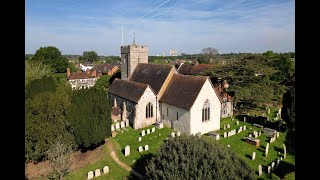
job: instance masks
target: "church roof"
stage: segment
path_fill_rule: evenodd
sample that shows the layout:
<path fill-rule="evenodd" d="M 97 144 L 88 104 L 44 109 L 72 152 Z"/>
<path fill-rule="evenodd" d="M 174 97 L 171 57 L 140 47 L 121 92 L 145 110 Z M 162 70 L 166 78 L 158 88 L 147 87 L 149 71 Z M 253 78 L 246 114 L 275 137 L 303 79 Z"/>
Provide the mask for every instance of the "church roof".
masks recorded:
<path fill-rule="evenodd" d="M 188 75 L 174 74 L 170 82 L 169 83 L 167 88 L 159 101 L 167 104 L 179 107 L 183 109 L 190 110 L 199 93 L 202 88 L 203 85 L 208 78 L 207 76 L 192 76 Z"/>
<path fill-rule="evenodd" d="M 162 86 L 169 74 L 173 66 L 169 65 L 152 64 L 140 63 L 139 63 L 135 69 L 130 79 L 130 81 L 138 82 L 141 83 L 145 84 L 149 84 L 154 91 L 156 95 L 158 94 Z"/>
<path fill-rule="evenodd" d="M 115 95 L 133 102 L 138 102 L 148 86 L 147 84 L 144 84 L 120 79 L 116 78 L 110 86 L 108 90 L 108 92 Z"/>

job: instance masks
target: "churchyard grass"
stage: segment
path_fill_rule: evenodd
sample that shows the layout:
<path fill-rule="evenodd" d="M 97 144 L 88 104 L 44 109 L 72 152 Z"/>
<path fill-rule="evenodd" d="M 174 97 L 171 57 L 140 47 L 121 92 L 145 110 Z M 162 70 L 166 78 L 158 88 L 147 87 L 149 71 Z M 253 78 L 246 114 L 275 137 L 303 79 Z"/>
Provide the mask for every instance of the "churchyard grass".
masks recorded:
<path fill-rule="evenodd" d="M 276 139 L 271 145 L 269 142 L 269 137 L 266 137 L 264 133 L 263 134 L 263 129 L 253 126 L 247 122 L 243 122 L 243 119 L 238 119 L 233 117 L 234 121 L 231 120 L 231 118 L 223 118 L 220 125 L 221 129 L 216 131 L 216 132 L 220 133 L 220 140 L 217 141 L 226 146 L 230 144 L 230 149 L 236 152 L 240 158 L 244 159 L 249 165 L 252 168 L 258 173 L 258 165 L 261 164 L 263 173 L 260 178 L 264 179 L 268 179 L 266 172 L 267 172 L 267 166 L 271 165 L 272 161 L 276 162 L 282 155 L 283 158 L 283 144 L 285 141 L 286 132 L 280 132 L 280 137 Z M 258 131 L 262 131 L 261 136 L 257 137 L 260 141 L 260 146 L 256 147 L 242 140 L 243 138 L 248 136 L 250 132 L 252 135 L 254 130 Z M 287 152 L 286 157 L 283 161 L 295 166 L 295 156 L 289 149 L 287 144 Z M 227 132 L 236 129 L 238 130 L 240 126 L 244 126 L 242 125 L 246 125 L 246 130 L 226 138 L 223 137 L 224 132 Z M 269 144 L 269 151 L 267 157 L 265 157 L 265 148 L 268 142 Z M 230 124 L 230 128 L 223 130 L 224 124 Z M 256 156 L 255 160 L 252 160 L 252 153 L 256 151 Z M 235 125 L 237 120 L 239 121 L 239 125 Z M 211 138 L 207 136 L 203 136 L 206 138 Z M 280 156 L 278 153 L 280 150 Z"/>
<path fill-rule="evenodd" d="M 170 128 L 165 127 L 161 129 L 155 129 L 155 133 L 154 131 L 152 134 L 151 129 L 156 126 L 152 125 L 138 130 L 133 130 L 130 126 L 126 127 L 129 131 L 123 130 L 123 132 L 124 133 L 118 132 L 122 130 L 117 131 L 118 133 L 115 137 L 111 138 L 111 142 L 112 142 L 117 155 L 121 161 L 128 165 L 129 166 L 133 165 L 136 160 L 141 157 L 141 155 L 147 154 L 152 153 L 150 154 L 155 154 L 158 149 L 164 142 L 165 138 L 170 138 L 170 133 L 174 131 Z M 131 146 L 130 147 L 130 155 L 125 157 L 124 154 L 124 150 L 127 145 Z M 141 137 L 141 134 L 142 130 L 148 131 L 146 130 L 150 128 L 150 134 L 145 134 L 145 136 Z M 139 152 L 138 150 L 139 146 L 142 146 L 144 151 L 143 152 Z M 145 145 L 149 145 L 149 150 L 145 152 Z M 140 136 L 142 139 L 139 143 L 138 139 Z M 161 134 L 160 136 L 158 135 Z"/>

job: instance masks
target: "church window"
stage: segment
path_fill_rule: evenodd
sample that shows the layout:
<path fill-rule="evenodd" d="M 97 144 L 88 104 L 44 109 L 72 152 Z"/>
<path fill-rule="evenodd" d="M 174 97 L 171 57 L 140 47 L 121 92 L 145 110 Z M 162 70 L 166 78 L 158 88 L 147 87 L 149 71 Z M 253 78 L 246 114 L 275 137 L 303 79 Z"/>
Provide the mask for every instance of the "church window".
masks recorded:
<path fill-rule="evenodd" d="M 202 121 L 209 121 L 210 119 L 210 103 L 208 99 L 204 102 L 204 104 L 202 110 Z"/>
<path fill-rule="evenodd" d="M 149 102 L 146 107 L 146 118 L 154 117 L 153 116 L 153 107 L 152 103 Z"/>
<path fill-rule="evenodd" d="M 175 120 L 178 120 L 178 111 L 177 114 L 177 119 Z"/>

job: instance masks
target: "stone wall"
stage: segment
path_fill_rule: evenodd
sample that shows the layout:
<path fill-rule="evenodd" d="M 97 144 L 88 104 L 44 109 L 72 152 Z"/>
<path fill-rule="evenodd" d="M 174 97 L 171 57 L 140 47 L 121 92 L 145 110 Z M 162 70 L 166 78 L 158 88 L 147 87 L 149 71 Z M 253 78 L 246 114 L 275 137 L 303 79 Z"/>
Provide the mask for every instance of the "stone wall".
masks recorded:
<path fill-rule="evenodd" d="M 191 126 L 190 132 L 191 134 L 195 134 L 199 132 L 201 132 L 201 134 L 208 133 L 209 131 L 218 130 L 220 127 L 220 116 L 221 104 L 209 80 L 207 80 L 204 84 L 198 96 L 190 110 L 191 112 L 191 119 L 190 128 Z M 203 122 L 202 119 L 202 110 L 205 100 L 208 99 L 210 103 L 210 120 L 208 121 Z"/>
<path fill-rule="evenodd" d="M 72 88 L 72 90 L 85 89 L 89 88 L 95 85 L 95 84 L 97 80 L 97 78 L 90 78 L 86 79 L 75 79 L 69 80 L 69 82 Z"/>
<path fill-rule="evenodd" d="M 174 106 L 165 103 L 161 103 L 161 119 L 165 125 L 175 130 L 175 131 L 179 131 L 183 133 L 190 134 L 190 111 Z M 178 113 L 178 121 L 177 118 L 177 111 Z M 167 115 L 167 111 L 168 109 L 168 113 Z"/>
<path fill-rule="evenodd" d="M 109 97 L 112 101 L 113 103 L 114 98 L 116 98 L 117 106 L 121 108 L 122 111 L 123 109 L 123 102 L 127 103 L 126 104 L 127 118 L 129 119 L 129 123 L 132 128 L 134 123 L 135 113 L 136 103 L 127 100 L 109 93 Z M 120 118 L 123 119 L 123 117 Z"/>
<path fill-rule="evenodd" d="M 156 106 L 156 101 L 157 103 L 156 97 L 153 91 L 148 87 L 140 99 L 136 107 L 136 115 L 133 127 L 135 129 L 143 128 L 153 124 L 156 122 L 156 115 L 159 114 L 159 111 L 157 107 Z M 151 102 L 153 106 L 153 117 L 147 118 L 146 117 L 146 107 L 149 102 Z"/>

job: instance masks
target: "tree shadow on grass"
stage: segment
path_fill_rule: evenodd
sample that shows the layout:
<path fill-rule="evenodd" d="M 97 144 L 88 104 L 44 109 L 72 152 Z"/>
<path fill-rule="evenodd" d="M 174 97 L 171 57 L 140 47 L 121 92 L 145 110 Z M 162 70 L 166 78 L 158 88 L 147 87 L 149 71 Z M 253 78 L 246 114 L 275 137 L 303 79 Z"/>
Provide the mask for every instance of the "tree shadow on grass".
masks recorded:
<path fill-rule="evenodd" d="M 250 159 L 252 159 L 252 156 L 247 154 L 245 156 Z"/>
<path fill-rule="evenodd" d="M 278 167 L 274 172 L 274 173 L 282 179 L 285 175 L 294 171 L 295 171 L 295 166 L 290 163 L 283 161 L 281 161 Z"/>
<path fill-rule="evenodd" d="M 146 153 L 148 154 L 142 154 L 140 158 L 136 160 L 132 167 L 132 168 L 138 172 L 142 175 L 144 176 L 146 175 L 146 171 L 145 167 L 147 166 L 149 160 L 153 157 L 154 157 L 154 154 L 150 153 Z M 129 178 L 129 180 L 133 180 L 137 178 L 133 175 L 132 176 L 132 171 L 131 174 L 132 178 Z"/>

